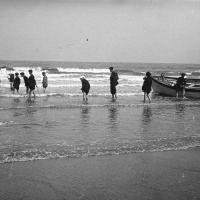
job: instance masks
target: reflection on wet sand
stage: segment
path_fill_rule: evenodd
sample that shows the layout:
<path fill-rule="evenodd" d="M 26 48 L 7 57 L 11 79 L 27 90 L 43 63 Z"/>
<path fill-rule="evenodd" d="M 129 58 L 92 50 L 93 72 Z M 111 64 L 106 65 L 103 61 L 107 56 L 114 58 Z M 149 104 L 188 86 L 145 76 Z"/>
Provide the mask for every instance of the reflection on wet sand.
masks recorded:
<path fill-rule="evenodd" d="M 118 107 L 116 106 L 112 106 L 108 108 L 109 114 L 108 113 L 108 118 L 109 122 L 108 122 L 109 124 L 108 125 L 109 129 L 113 132 L 117 132 L 118 128 L 118 113 L 119 115 L 118 111 Z"/>
<path fill-rule="evenodd" d="M 144 125 L 147 125 L 151 122 L 152 118 L 152 112 L 151 107 L 147 106 L 144 106 L 143 108 L 142 121 Z"/>
<path fill-rule="evenodd" d="M 115 124 L 117 119 L 118 111 L 117 107 L 110 107 L 109 110 L 109 116 L 110 122 Z"/>
<path fill-rule="evenodd" d="M 176 104 L 176 114 L 177 118 L 181 119 L 184 118 L 185 112 L 186 107 L 185 104 Z"/>
<path fill-rule="evenodd" d="M 81 123 L 83 127 L 88 127 L 89 125 L 89 108 L 87 106 L 83 106 L 81 109 Z"/>
<path fill-rule="evenodd" d="M 147 134 L 145 133 L 151 132 L 151 124 L 153 124 L 152 121 L 152 109 L 151 107 L 147 105 L 148 106 L 144 106 L 143 109 L 141 120 L 141 126 L 142 134 Z"/>

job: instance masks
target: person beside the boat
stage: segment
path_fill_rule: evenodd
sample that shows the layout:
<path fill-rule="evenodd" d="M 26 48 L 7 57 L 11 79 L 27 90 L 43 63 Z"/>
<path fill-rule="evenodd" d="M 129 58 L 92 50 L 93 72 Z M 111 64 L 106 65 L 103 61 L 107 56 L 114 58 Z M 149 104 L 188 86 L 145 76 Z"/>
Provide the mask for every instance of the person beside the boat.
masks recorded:
<path fill-rule="evenodd" d="M 150 104 L 151 100 L 150 93 L 151 92 L 152 82 L 151 74 L 150 72 L 146 72 L 146 76 L 142 79 L 144 80 L 142 87 L 142 91 L 144 92 L 144 104 L 146 100 L 146 96 L 148 99 Z"/>
<path fill-rule="evenodd" d="M 180 74 L 182 75 L 177 79 L 176 85 L 175 83 L 176 95 L 177 99 L 178 97 L 179 92 L 182 92 L 182 97 L 185 98 L 185 88 L 186 84 L 185 73 Z"/>
<path fill-rule="evenodd" d="M 161 73 L 160 80 L 164 82 L 165 80 L 165 74 L 163 73 Z"/>

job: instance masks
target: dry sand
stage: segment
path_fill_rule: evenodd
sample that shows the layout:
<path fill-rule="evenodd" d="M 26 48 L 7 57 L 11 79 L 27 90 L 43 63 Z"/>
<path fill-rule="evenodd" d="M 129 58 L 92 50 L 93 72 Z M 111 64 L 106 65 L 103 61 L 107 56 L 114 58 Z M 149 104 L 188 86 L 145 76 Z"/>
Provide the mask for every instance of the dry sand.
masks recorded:
<path fill-rule="evenodd" d="M 169 200 L 186 200 L 200 199 L 200 161 L 199 150 L 191 151 L 176 151 L 145 153 L 137 153 L 126 155 L 104 156 L 85 158 L 44 160 L 24 162 L 16 162 L 8 164 L 0 164 L 0 200 L 28 200 L 30 199 L 39 200 L 76 200 L 80 199 L 87 200 L 147 200 L 160 200 L 164 199 Z"/>

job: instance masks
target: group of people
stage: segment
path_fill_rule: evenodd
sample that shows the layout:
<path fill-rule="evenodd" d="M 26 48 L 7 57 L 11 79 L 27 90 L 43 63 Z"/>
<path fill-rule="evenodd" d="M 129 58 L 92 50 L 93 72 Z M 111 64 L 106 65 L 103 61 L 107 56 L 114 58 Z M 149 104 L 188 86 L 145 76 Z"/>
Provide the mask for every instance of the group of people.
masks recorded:
<path fill-rule="evenodd" d="M 151 74 L 150 72 L 146 72 L 146 76 L 143 78 L 144 80 L 142 87 L 142 91 L 144 92 L 144 102 L 146 101 L 146 97 L 148 98 L 149 102 L 151 102 L 150 91 L 151 93 L 152 87 L 152 81 Z M 177 80 L 175 84 L 174 83 L 174 87 L 176 91 L 176 98 L 178 98 L 179 97 L 179 93 L 182 93 L 182 97 L 184 100 L 185 96 L 185 87 L 187 82 L 185 76 L 186 74 L 185 73 L 181 73 L 181 76 L 177 78 Z M 166 80 L 164 80 L 165 78 L 163 72 L 161 75 L 161 80 L 164 81 Z"/>
<path fill-rule="evenodd" d="M 109 67 L 110 73 L 111 73 L 110 78 L 110 90 L 112 97 L 113 100 L 117 99 L 116 88 L 116 87 L 118 84 L 118 78 L 119 80 L 118 74 L 114 69 L 113 67 Z M 88 95 L 90 88 L 90 84 L 88 80 L 86 80 L 85 76 L 81 76 L 80 81 L 81 79 L 82 84 L 82 88 L 81 88 L 83 95 L 83 100 L 86 101 L 88 100 Z"/>
<path fill-rule="evenodd" d="M 31 69 L 27 72 L 29 72 L 29 77 L 27 77 L 22 71 L 20 74 L 23 79 L 24 79 L 24 83 L 26 88 L 26 92 L 29 96 L 30 99 L 31 97 L 32 93 L 35 99 L 35 87 L 37 87 L 36 81 L 32 71 Z M 151 100 L 150 93 L 152 89 L 152 82 L 151 73 L 148 71 L 143 79 L 142 91 L 144 92 L 144 102 L 146 101 L 146 97 L 148 99 L 150 104 Z M 118 84 L 118 78 L 119 80 L 118 74 L 114 69 L 113 67 L 109 67 L 110 73 L 110 91 L 113 100 L 117 99 L 116 87 Z M 19 90 L 20 82 L 19 73 L 15 73 L 15 77 L 14 74 L 9 74 L 8 78 L 10 83 L 10 87 L 13 92 L 14 93 L 15 93 L 15 89 L 19 94 Z M 180 91 L 182 91 L 184 98 L 185 92 L 185 86 L 186 84 L 185 73 L 182 73 L 180 77 L 177 80 L 176 85 L 175 83 L 176 93 L 176 97 L 178 97 L 179 90 Z M 85 76 L 81 76 L 80 80 L 81 80 L 82 85 L 81 89 L 83 94 L 83 100 L 86 101 L 88 100 L 88 96 L 90 89 L 90 84 L 88 80 L 87 80 Z M 47 76 L 45 72 L 42 72 L 43 77 L 42 84 L 44 94 L 46 92 L 45 91 L 48 86 L 48 80 Z"/>
<path fill-rule="evenodd" d="M 26 94 L 31 98 L 32 93 L 35 99 L 35 89 L 37 86 L 37 84 L 35 78 L 33 74 L 33 71 L 31 69 L 27 72 L 29 72 L 29 77 L 26 76 L 24 72 L 21 72 L 20 75 L 23 78 L 26 89 Z M 18 94 L 19 92 L 19 87 L 21 82 L 18 71 L 14 74 L 9 74 L 8 78 L 10 83 L 10 88 L 13 93 L 15 93 L 15 90 Z M 42 72 L 43 77 L 42 84 L 43 88 L 43 92 L 45 92 L 45 91 L 48 86 L 48 79 L 45 72 Z"/>
<path fill-rule="evenodd" d="M 111 73 L 110 78 L 110 91 L 113 100 L 117 99 L 116 87 L 119 83 L 118 82 L 118 78 L 119 80 L 118 74 L 114 69 L 113 67 L 109 67 L 110 73 Z M 151 102 L 150 91 L 151 93 L 152 81 L 151 74 L 150 72 L 146 72 L 146 76 L 144 78 L 143 87 L 142 85 L 142 90 L 144 93 L 144 102 L 146 101 L 146 97 L 148 98 L 149 102 Z M 86 101 L 88 100 L 87 94 L 88 95 L 90 89 L 90 85 L 88 81 L 83 75 L 80 79 L 82 83 L 82 88 L 81 88 L 83 95 L 83 100 Z"/>
<path fill-rule="evenodd" d="M 20 74 L 23 79 L 24 79 L 24 83 L 26 88 L 26 94 L 28 94 L 30 99 L 31 97 L 32 93 L 35 99 L 35 87 L 37 87 L 37 84 L 32 70 L 31 69 L 27 72 L 29 72 L 29 77 L 27 77 L 22 71 Z M 112 99 L 114 100 L 117 99 L 116 91 L 116 87 L 118 84 L 118 78 L 119 80 L 118 73 L 115 71 L 114 71 L 113 67 L 109 67 L 110 73 L 111 73 L 110 78 L 110 91 L 112 95 Z M 19 93 L 19 87 L 21 82 L 18 71 L 17 73 L 16 71 L 15 75 L 10 73 L 8 78 L 10 83 L 10 87 L 11 91 Z M 83 100 L 86 101 L 88 100 L 88 96 L 90 89 L 90 84 L 88 80 L 87 80 L 85 76 L 81 76 L 80 81 L 81 79 L 82 86 L 81 91 L 82 89 L 83 96 Z M 48 86 L 48 80 L 47 76 L 45 72 L 42 72 L 43 78 L 42 83 L 43 89 L 44 94 L 45 92 L 45 91 Z"/>

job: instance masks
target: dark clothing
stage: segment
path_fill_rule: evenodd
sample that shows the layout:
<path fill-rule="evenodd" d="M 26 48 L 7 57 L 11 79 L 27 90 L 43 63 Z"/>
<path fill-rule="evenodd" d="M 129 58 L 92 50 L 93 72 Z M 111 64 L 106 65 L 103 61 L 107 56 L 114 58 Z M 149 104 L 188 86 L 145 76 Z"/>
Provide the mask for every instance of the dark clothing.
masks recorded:
<path fill-rule="evenodd" d="M 81 87 L 82 92 L 85 92 L 87 96 L 88 94 L 90 89 L 90 85 L 88 81 L 85 79 L 83 79 L 81 80 L 82 84 L 82 89 Z"/>
<path fill-rule="evenodd" d="M 14 89 L 19 90 L 20 80 L 19 76 L 18 78 L 17 76 L 14 80 L 13 87 Z"/>
<path fill-rule="evenodd" d="M 19 89 L 20 82 L 20 78 L 18 77 L 17 76 L 14 80 L 13 86 L 15 89 Z"/>
<path fill-rule="evenodd" d="M 36 82 L 36 81 L 33 74 L 32 73 L 29 77 L 29 79 L 28 80 L 30 81 L 28 81 L 30 90 L 35 90 Z"/>
<path fill-rule="evenodd" d="M 23 77 L 24 81 L 26 87 L 29 87 L 29 80 L 27 76 L 25 76 Z"/>
<path fill-rule="evenodd" d="M 182 91 L 186 84 L 186 79 L 185 78 L 181 76 L 181 77 L 178 78 L 176 84 L 175 85 L 176 91 Z"/>
<path fill-rule="evenodd" d="M 9 81 L 10 82 L 14 82 L 14 74 L 9 74 L 9 79 L 8 77 Z"/>
<path fill-rule="evenodd" d="M 9 74 L 9 75 L 8 79 L 10 83 L 10 88 L 12 92 L 14 90 L 13 86 L 14 78 L 14 74 Z"/>
<path fill-rule="evenodd" d="M 149 76 L 145 76 L 147 77 L 144 77 L 144 83 L 143 81 L 142 91 L 148 94 L 151 92 L 152 80 L 153 79 Z"/>
<path fill-rule="evenodd" d="M 47 88 L 48 84 L 48 79 L 46 75 L 43 76 L 43 81 L 42 82 L 43 88 Z"/>
<path fill-rule="evenodd" d="M 29 89 L 29 78 L 27 76 L 23 76 L 24 81 L 26 89 L 26 93 L 28 93 Z"/>
<path fill-rule="evenodd" d="M 116 86 L 118 85 L 118 81 L 119 77 L 118 79 L 118 73 L 114 71 L 111 72 L 110 81 L 110 91 L 112 95 L 116 94 Z"/>
<path fill-rule="evenodd" d="M 110 91 L 112 95 L 116 94 L 116 86 L 112 84 L 110 84 Z"/>
<path fill-rule="evenodd" d="M 116 85 L 114 86 L 118 85 L 118 81 L 119 77 L 118 79 L 118 73 L 114 71 L 112 71 L 111 73 L 110 80 L 110 84 L 112 85 Z"/>

